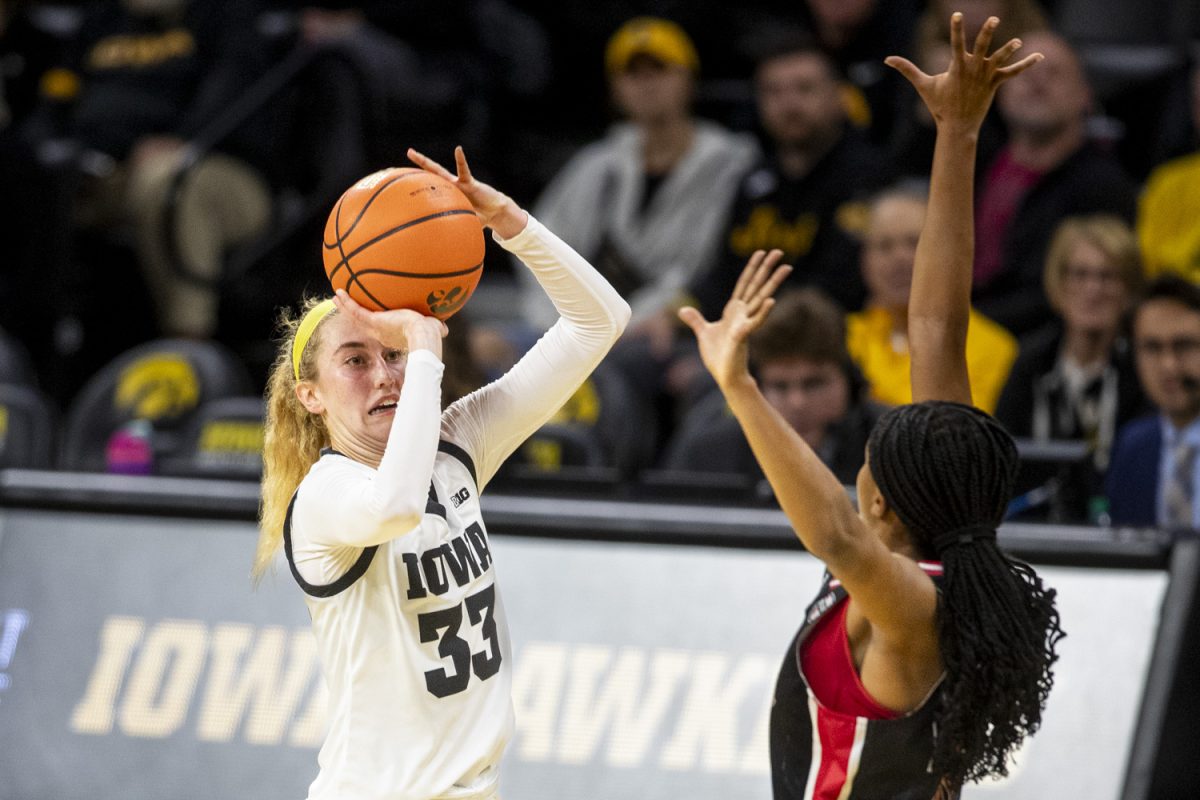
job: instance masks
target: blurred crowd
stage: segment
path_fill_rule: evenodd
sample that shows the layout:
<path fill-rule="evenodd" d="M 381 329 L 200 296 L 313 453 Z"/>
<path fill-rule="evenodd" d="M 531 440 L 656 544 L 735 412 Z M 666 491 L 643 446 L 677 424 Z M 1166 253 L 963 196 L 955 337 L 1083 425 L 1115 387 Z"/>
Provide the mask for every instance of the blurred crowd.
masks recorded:
<path fill-rule="evenodd" d="M 598 267 L 634 308 L 630 329 L 597 373 L 513 462 L 522 475 L 554 474 L 683 475 L 712 492 L 760 486 L 761 472 L 675 313 L 685 304 L 717 316 L 746 258 L 758 248 L 781 248 L 795 268 L 778 305 L 750 345 L 753 370 L 768 399 L 844 481 L 852 485 L 872 423 L 889 404 L 910 402 L 906 312 L 935 131 L 913 91 L 882 59 L 900 53 L 931 73 L 947 65 L 949 12 L 961 9 L 970 38 L 990 14 L 1003 20 L 997 39 L 1017 37 L 1046 60 L 1003 87 L 981 137 L 976 175 L 974 297 L 966 352 L 975 401 L 1018 436 L 1025 467 L 1012 514 L 1029 520 L 1200 527 L 1200 10 L 1189 0 L 1143 6 L 1114 0 L 772 0 L 621 3 L 526 0 L 433 0 L 302 3 L 265 0 L 112 0 L 94 3 L 0 2 L 0 464 L 122 471 L 257 475 L 261 403 L 276 310 L 326 290 L 317 245 L 328 209 L 346 186 L 369 171 L 400 163 L 408 145 L 443 159 L 461 142 L 480 175 L 514 197 Z M 491 243 L 484 278 L 470 305 L 449 323 L 447 403 L 508 368 L 555 318 L 541 291 Z"/>

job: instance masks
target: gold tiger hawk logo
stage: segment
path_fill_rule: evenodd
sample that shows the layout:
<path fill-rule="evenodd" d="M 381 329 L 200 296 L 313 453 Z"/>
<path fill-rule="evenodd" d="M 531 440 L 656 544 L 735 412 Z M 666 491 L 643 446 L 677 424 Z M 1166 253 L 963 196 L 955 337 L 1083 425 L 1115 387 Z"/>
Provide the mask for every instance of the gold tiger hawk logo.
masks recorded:
<path fill-rule="evenodd" d="M 183 357 L 176 355 L 157 354 L 139 359 L 124 369 L 119 378 L 115 396 L 115 405 L 118 410 L 127 411 L 135 418 L 154 420 L 175 416 L 195 408 L 199 401 L 200 393 L 199 381 L 190 363 Z"/>
<path fill-rule="evenodd" d="M 470 292 L 464 290 L 463 286 L 455 286 L 448 290 L 435 290 L 429 293 L 426 299 L 426 303 L 430 310 L 430 314 L 447 314 L 458 310 L 468 299 Z"/>

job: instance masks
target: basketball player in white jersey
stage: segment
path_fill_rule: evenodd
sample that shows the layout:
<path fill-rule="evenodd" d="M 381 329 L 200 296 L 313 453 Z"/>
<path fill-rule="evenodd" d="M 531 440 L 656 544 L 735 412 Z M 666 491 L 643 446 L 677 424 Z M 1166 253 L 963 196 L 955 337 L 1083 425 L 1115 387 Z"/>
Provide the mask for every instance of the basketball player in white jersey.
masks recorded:
<path fill-rule="evenodd" d="M 322 669 L 330 694 L 330 729 L 318 758 L 320 772 L 308 791 L 310 800 L 485 800 L 496 797 L 498 765 L 513 726 L 510 692 L 512 663 L 507 626 L 478 495 L 503 461 L 569 398 L 618 339 L 630 315 L 629 307 L 586 261 L 503 194 L 472 177 L 461 149 L 456 151 L 458 177 L 412 150 L 409 155 L 417 165 L 457 183 L 498 242 L 528 266 L 558 310 L 561 318 L 505 376 L 443 410 L 440 406 L 443 322 L 408 310 L 368 312 L 340 291 L 336 298 L 311 303 L 300 319 L 289 322 L 269 383 L 261 533 L 254 573 L 261 576 L 281 547 L 310 612 Z"/>

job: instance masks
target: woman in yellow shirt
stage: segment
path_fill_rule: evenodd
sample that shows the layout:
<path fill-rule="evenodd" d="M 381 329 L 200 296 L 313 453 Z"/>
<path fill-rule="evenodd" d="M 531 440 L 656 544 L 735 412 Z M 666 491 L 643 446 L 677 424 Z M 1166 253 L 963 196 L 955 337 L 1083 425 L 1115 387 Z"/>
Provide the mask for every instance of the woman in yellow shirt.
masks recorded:
<path fill-rule="evenodd" d="M 868 290 L 868 300 L 863 311 L 847 316 L 847 346 L 851 356 L 870 384 L 872 398 L 884 403 L 898 405 L 912 402 L 907 322 L 907 312 L 917 240 L 924 222 L 928 191 L 925 182 L 913 181 L 897 185 L 881 193 L 872 202 L 861 256 L 864 281 Z M 1017 340 L 1005 328 L 971 309 L 966 342 L 966 359 L 972 395 L 977 406 L 991 414 L 995 411 L 999 396 L 1018 353 Z"/>
<path fill-rule="evenodd" d="M 1147 277 L 1153 278 L 1165 272 L 1175 272 L 1194 283 L 1200 281 L 1200 227 L 1195 223 L 1200 209 L 1200 149 L 1192 153 L 1164 163 L 1150 173 L 1139 202 L 1137 230 Z M 1194 131 L 1200 135 L 1200 62 L 1192 67 L 1190 78 L 1191 115 Z"/>

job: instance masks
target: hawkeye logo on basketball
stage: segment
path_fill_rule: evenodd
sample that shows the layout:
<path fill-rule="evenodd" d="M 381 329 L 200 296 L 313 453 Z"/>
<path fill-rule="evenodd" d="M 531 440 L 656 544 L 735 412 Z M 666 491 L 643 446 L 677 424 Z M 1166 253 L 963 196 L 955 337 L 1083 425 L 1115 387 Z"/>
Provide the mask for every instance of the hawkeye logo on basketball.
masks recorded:
<path fill-rule="evenodd" d="M 447 291 L 436 290 L 428 294 L 426 302 L 430 309 L 431 314 L 446 314 L 454 312 L 464 304 L 468 298 L 470 293 L 464 290 L 462 286 L 456 286 Z"/>
<path fill-rule="evenodd" d="M 464 486 L 450 498 L 453 507 L 457 508 L 464 502 L 470 498 L 469 489 Z"/>

